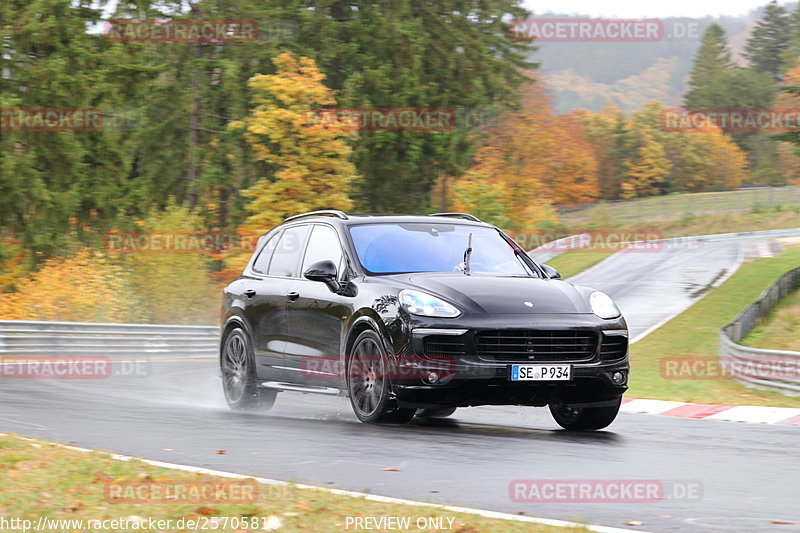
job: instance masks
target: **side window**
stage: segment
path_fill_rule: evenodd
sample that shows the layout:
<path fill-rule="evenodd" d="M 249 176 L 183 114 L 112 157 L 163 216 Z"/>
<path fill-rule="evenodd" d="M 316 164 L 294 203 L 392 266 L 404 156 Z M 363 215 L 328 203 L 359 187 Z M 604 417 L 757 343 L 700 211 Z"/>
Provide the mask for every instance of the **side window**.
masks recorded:
<path fill-rule="evenodd" d="M 280 231 L 270 238 L 268 242 L 262 248 L 252 267 L 255 272 L 262 274 L 266 274 L 268 271 L 270 261 L 280 236 Z"/>
<path fill-rule="evenodd" d="M 343 254 L 339 239 L 334 229 L 329 226 L 323 225 L 314 225 L 307 247 L 301 270 L 302 274 L 309 266 L 319 261 L 328 260 L 332 261 L 336 265 L 338 273 L 342 273 Z"/>
<path fill-rule="evenodd" d="M 277 243 L 268 270 L 268 274 L 273 276 L 288 277 L 299 277 L 298 268 L 303 250 L 305 241 L 309 231 L 309 225 L 290 227 L 284 231 Z"/>

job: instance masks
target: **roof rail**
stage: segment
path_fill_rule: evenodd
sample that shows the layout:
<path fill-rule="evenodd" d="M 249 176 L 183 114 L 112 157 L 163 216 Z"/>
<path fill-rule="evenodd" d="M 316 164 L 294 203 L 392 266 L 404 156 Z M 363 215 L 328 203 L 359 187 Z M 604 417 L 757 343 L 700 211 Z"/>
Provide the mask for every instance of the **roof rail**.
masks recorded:
<path fill-rule="evenodd" d="M 476 222 L 482 222 L 481 220 L 473 215 L 464 213 L 435 213 L 428 216 L 434 216 L 456 218 L 460 218 Z"/>
<path fill-rule="evenodd" d="M 288 217 L 283 221 L 286 222 L 306 217 L 321 216 L 329 216 L 347 220 L 348 216 L 343 212 L 339 210 L 317 210 Z"/>

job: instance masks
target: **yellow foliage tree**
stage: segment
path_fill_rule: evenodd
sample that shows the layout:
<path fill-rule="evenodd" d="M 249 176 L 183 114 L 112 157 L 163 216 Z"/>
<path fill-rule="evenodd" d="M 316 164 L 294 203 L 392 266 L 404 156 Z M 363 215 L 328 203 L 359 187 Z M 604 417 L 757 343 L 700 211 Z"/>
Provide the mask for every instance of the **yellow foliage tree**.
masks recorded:
<path fill-rule="evenodd" d="M 353 128 L 331 127 L 315 124 L 312 115 L 321 108 L 337 104 L 332 92 L 323 83 L 325 76 L 318 69 L 314 61 L 305 57 L 296 58 L 288 52 L 272 59 L 278 71 L 273 75 L 256 75 L 248 82 L 254 93 L 253 101 L 256 106 L 244 120 L 230 123 L 232 129 L 245 129 L 245 137 L 259 159 L 268 163 L 277 169 L 273 177 L 260 179 L 256 184 L 244 191 L 243 195 L 253 199 L 247 208 L 252 213 L 246 221 L 245 228 L 249 230 L 266 230 L 281 222 L 286 216 L 316 209 L 331 208 L 347 210 L 353 206 L 348 194 L 349 186 L 357 176 L 356 168 L 348 159 L 352 151 L 347 142 L 355 133 Z"/>
<path fill-rule="evenodd" d="M 0 294 L 0 318 L 57 321 L 106 322 L 138 322 L 143 318 L 139 299 L 124 270 L 115 264 L 105 255 L 85 249 L 68 258 L 55 258 L 45 261 L 39 270 L 29 278 L 19 283 L 15 292 Z"/>
<path fill-rule="evenodd" d="M 665 154 L 664 148 L 650 134 L 646 134 L 641 137 L 641 142 L 635 159 L 626 163 L 628 172 L 622 183 L 622 198 L 628 199 L 645 196 L 655 195 L 659 193 L 661 185 L 670 173 L 671 165 Z"/>
<path fill-rule="evenodd" d="M 141 230 L 152 239 L 159 239 L 165 242 L 167 238 L 196 238 L 198 243 L 202 238 L 209 244 L 205 247 L 188 245 L 184 250 L 176 246 L 159 251 L 147 250 L 137 250 L 133 253 L 114 254 L 115 262 L 126 269 L 131 285 L 141 299 L 141 310 L 144 320 L 151 323 L 166 324 L 212 325 L 218 323 L 221 292 L 210 276 L 207 265 L 218 250 L 217 242 L 224 244 L 230 240 L 228 235 L 217 233 L 206 233 L 203 227 L 201 215 L 190 212 L 187 208 L 170 201 L 164 210 L 152 209 L 144 219 L 138 222 Z"/>

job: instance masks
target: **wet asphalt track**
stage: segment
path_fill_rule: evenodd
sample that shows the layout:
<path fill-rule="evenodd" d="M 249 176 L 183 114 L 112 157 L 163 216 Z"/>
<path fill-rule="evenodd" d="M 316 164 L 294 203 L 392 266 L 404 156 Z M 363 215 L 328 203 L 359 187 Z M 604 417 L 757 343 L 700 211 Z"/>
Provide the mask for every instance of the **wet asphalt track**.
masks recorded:
<path fill-rule="evenodd" d="M 735 266 L 746 242 L 740 240 L 712 241 L 686 241 L 680 240 L 661 243 L 652 249 L 646 247 L 641 249 L 632 248 L 613 255 L 596 266 L 573 277 L 569 281 L 576 284 L 586 285 L 605 292 L 614 299 L 628 321 L 631 339 L 635 339 L 645 331 L 687 308 L 712 286 L 725 278 Z"/>
<path fill-rule="evenodd" d="M 214 362 L 161 362 L 145 365 L 143 372 L 100 380 L 43 381 L 7 379 L 0 383 L 0 430 L 165 461 L 408 498 L 561 519 L 581 519 L 598 524 L 624 528 L 627 520 L 640 520 L 647 531 L 706 531 L 711 532 L 800 531 L 800 428 L 677 419 L 623 413 L 607 431 L 577 435 L 558 430 L 546 409 L 497 407 L 461 409 L 449 420 L 433 424 L 417 421 L 406 427 L 361 425 L 356 420 L 346 399 L 281 392 L 274 409 L 266 414 L 234 413 L 225 407 Z M 614 295 L 628 318 L 635 335 L 691 303 L 693 295 L 726 272 L 738 260 L 739 245 L 731 242 L 698 247 L 677 247 L 656 252 L 619 254 L 574 279 Z M 701 500 L 672 500 L 653 503 L 536 504 L 514 503 L 508 498 L 509 483 L 516 479 L 646 479 L 672 483 L 701 483 Z M 419 510 L 410 509 L 407 516 L 419 516 Z M 796 524 L 772 524 L 777 520 Z"/>

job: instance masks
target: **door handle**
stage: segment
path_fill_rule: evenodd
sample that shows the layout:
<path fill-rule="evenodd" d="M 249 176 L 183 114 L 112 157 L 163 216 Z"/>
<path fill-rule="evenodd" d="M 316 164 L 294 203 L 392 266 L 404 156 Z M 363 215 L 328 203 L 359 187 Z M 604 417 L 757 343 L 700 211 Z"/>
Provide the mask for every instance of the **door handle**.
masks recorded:
<path fill-rule="evenodd" d="M 298 299 L 300 295 L 298 292 L 290 292 L 287 296 L 290 301 L 294 301 Z"/>
<path fill-rule="evenodd" d="M 254 297 L 256 293 L 256 291 L 252 289 L 247 289 L 249 290 L 245 290 L 244 293 L 247 297 L 249 299 Z"/>

